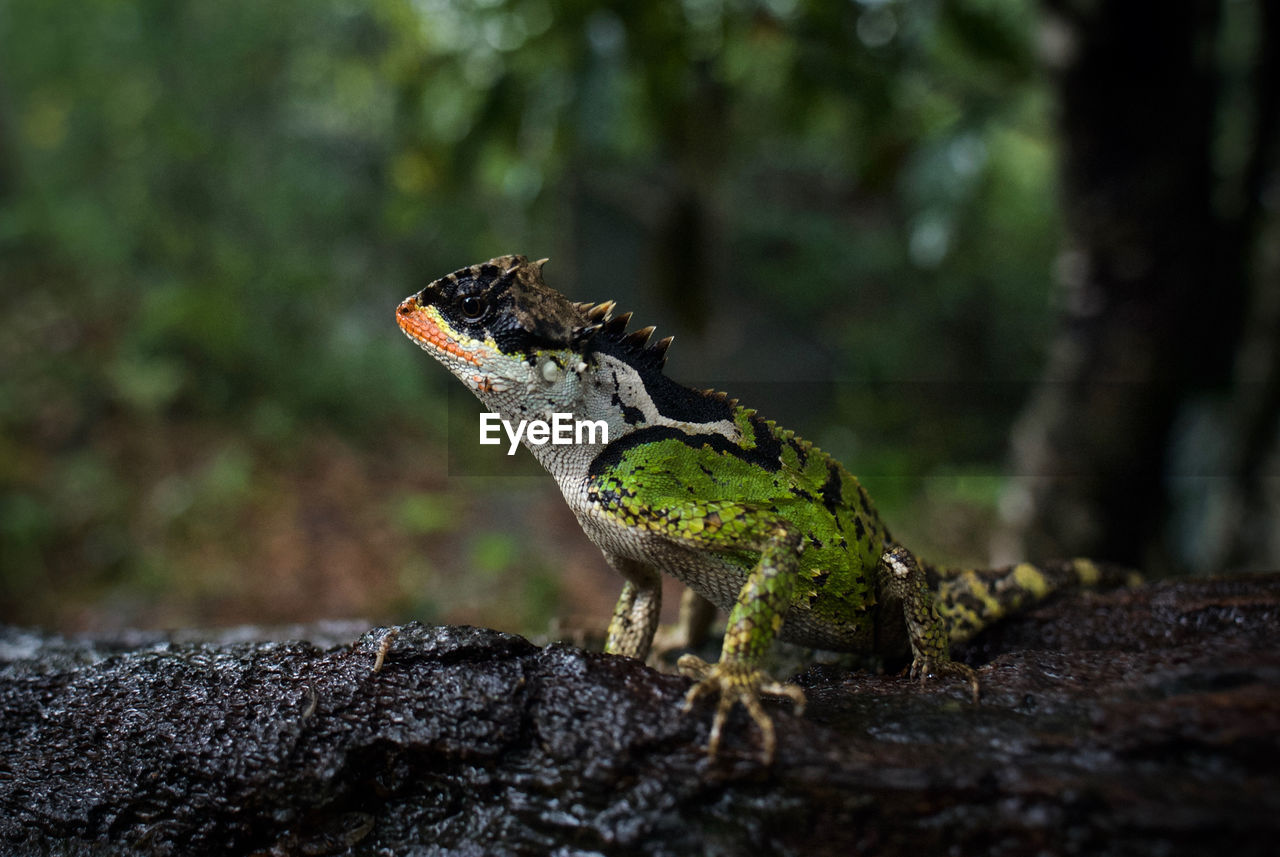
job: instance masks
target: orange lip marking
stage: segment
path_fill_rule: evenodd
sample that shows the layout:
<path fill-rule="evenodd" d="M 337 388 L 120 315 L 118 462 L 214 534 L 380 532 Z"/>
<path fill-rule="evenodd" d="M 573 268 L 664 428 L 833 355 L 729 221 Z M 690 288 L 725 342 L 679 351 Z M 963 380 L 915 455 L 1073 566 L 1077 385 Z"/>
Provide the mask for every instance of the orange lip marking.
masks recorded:
<path fill-rule="evenodd" d="M 427 345 L 434 349 L 448 353 L 473 365 L 479 366 L 479 360 L 475 353 L 463 349 L 432 320 L 414 298 L 408 298 L 397 307 L 397 321 L 401 329 L 418 343 Z"/>

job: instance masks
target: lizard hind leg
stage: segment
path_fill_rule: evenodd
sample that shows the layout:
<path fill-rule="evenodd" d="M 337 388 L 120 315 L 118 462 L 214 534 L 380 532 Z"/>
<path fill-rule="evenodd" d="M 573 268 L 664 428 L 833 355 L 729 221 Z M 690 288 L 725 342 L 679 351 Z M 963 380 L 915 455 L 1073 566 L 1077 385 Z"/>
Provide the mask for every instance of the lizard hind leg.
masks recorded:
<path fill-rule="evenodd" d="M 975 672 L 967 665 L 952 660 L 950 656 L 951 641 L 947 625 L 939 613 L 924 573 L 914 555 L 902 545 L 889 545 L 881 558 L 877 571 L 881 588 L 900 598 L 913 657 L 910 669 L 910 677 L 924 682 L 931 673 L 940 676 L 954 676 L 965 679 L 971 687 L 973 702 L 978 703 L 980 687 Z"/>

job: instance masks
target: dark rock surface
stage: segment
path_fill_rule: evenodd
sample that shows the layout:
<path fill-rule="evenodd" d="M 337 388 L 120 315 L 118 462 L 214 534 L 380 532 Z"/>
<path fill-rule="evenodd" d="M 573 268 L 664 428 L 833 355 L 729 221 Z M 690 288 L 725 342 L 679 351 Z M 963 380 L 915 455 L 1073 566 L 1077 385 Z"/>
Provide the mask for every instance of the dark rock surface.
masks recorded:
<path fill-rule="evenodd" d="M 474 855 L 851 854 L 1273 854 L 1280 848 L 1280 574 L 1231 580 L 1168 582 L 1131 590 L 1064 597 L 980 636 L 962 655 L 979 669 L 984 700 L 974 708 L 963 685 L 812 667 L 799 677 L 811 704 L 801 719 L 782 704 L 770 706 L 779 732 L 778 760 L 770 769 L 757 762 L 758 736 L 742 711 L 734 712 L 720 759 L 704 757 L 710 710 L 677 714 L 687 682 L 632 662 L 478 629 L 411 625 L 399 629 L 380 672 L 372 671 L 385 628 L 330 648 L 299 642 L 198 642 L 143 634 L 111 641 L 70 640 L 6 628 L 0 635 L 0 854 L 360 854 Z"/>

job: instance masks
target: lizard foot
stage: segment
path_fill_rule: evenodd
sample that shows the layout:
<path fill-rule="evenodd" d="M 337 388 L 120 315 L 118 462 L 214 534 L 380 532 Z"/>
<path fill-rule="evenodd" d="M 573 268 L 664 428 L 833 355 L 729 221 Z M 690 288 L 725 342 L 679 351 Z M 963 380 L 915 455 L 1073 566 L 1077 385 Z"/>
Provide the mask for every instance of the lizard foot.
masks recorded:
<path fill-rule="evenodd" d="M 804 695 L 799 687 L 774 681 L 761 671 L 745 664 L 732 662 L 709 664 L 696 656 L 687 654 L 678 659 L 677 666 L 681 674 L 696 681 L 686 695 L 682 711 L 688 713 L 697 699 L 706 694 L 718 694 L 719 698 L 707 746 L 708 755 L 714 758 L 718 750 L 723 725 L 732 706 L 738 702 L 742 703 L 762 733 L 762 762 L 767 765 L 772 763 L 776 744 L 775 730 L 771 719 L 761 706 L 759 698 L 760 693 L 787 697 L 792 700 L 797 714 L 802 714 L 805 703 Z"/>
<path fill-rule="evenodd" d="M 977 705 L 979 701 L 980 687 L 975 671 L 965 664 L 946 658 L 929 658 L 917 655 L 911 663 L 909 676 L 913 680 L 919 678 L 921 685 L 925 683 L 929 675 L 933 674 L 939 677 L 948 676 L 954 676 L 967 680 L 972 690 L 972 698 L 973 704 Z"/>

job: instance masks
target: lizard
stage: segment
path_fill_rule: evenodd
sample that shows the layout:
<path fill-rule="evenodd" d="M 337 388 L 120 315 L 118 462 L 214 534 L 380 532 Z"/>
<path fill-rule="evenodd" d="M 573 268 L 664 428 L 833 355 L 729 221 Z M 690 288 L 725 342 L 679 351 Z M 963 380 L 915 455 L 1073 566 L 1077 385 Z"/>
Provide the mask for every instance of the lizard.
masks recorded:
<path fill-rule="evenodd" d="M 687 713 L 702 696 L 718 697 L 706 751 L 716 756 L 727 716 L 735 704 L 743 705 L 761 733 L 762 759 L 773 760 L 776 729 L 759 701 L 762 694 L 790 698 L 800 715 L 806 702 L 801 688 L 773 680 L 761 666 L 777 638 L 817 649 L 910 657 L 910 678 L 955 677 L 968 683 L 976 704 L 980 688 L 974 669 L 951 658 L 950 648 L 1005 615 L 1068 585 L 1099 583 L 1100 566 L 1083 559 L 989 570 L 933 568 L 893 539 L 859 480 L 829 454 L 720 392 L 686 388 L 663 371 L 671 336 L 652 343 L 653 326 L 628 332 L 631 313 L 614 314 L 615 302 L 573 302 L 544 283 L 543 261 L 510 254 L 439 277 L 397 305 L 399 328 L 467 386 L 485 405 L 508 420 L 551 420 L 556 412 L 607 424 L 607 431 L 574 444 L 523 443 L 555 480 L 580 525 L 624 582 L 607 631 L 605 652 L 645 660 L 653 643 L 661 607 L 661 573 L 669 574 L 728 616 L 720 657 L 714 665 L 687 653 L 676 662 L 679 673 L 694 680 L 682 704 Z"/>

